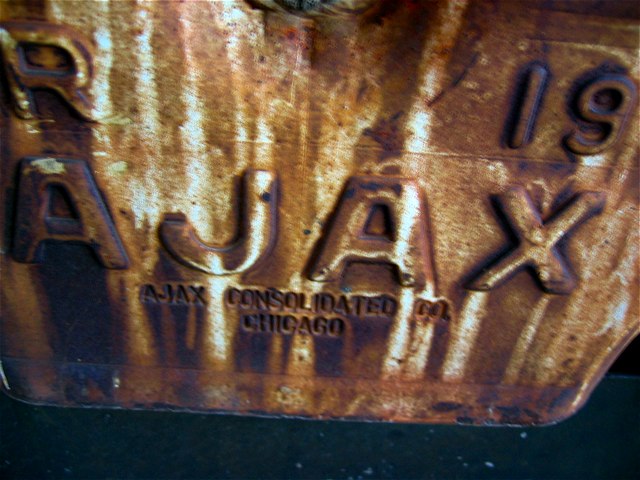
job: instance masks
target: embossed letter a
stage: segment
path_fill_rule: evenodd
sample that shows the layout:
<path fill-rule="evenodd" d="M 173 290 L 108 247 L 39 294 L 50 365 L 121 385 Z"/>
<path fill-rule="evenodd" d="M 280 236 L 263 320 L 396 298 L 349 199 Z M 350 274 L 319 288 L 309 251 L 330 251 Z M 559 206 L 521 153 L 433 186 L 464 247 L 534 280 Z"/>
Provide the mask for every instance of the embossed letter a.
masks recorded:
<path fill-rule="evenodd" d="M 128 268 L 128 259 L 120 239 L 86 162 L 81 160 L 76 160 L 46 157 L 22 159 L 19 180 L 16 222 L 13 255 L 18 262 L 39 263 L 43 256 L 41 245 L 43 241 L 58 241 L 82 243 L 91 247 L 103 266 L 114 269 Z"/>
<path fill-rule="evenodd" d="M 324 282 L 336 279 L 349 262 L 389 263 L 397 266 L 400 283 L 404 286 L 420 287 L 433 280 L 432 265 L 430 257 L 426 230 L 427 218 L 420 191 L 416 183 L 412 180 L 370 176 L 357 176 L 350 179 L 341 198 L 318 257 L 310 272 L 311 280 Z"/>
<path fill-rule="evenodd" d="M 275 175 L 269 171 L 249 170 L 245 177 L 245 195 L 243 212 L 240 216 L 239 234 L 236 242 L 227 246 L 216 247 L 205 244 L 198 238 L 194 229 L 182 215 L 167 217 L 160 226 L 160 235 L 164 244 L 171 254 L 187 266 L 214 275 L 225 275 L 243 272 L 249 269 L 268 253 L 275 237 L 275 227 L 277 211 L 277 185 Z"/>

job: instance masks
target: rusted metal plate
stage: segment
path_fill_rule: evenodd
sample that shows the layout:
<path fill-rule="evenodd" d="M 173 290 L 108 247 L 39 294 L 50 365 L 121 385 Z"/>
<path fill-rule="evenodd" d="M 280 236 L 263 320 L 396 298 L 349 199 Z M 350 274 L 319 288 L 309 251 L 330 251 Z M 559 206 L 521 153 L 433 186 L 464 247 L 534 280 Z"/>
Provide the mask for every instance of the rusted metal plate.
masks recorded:
<path fill-rule="evenodd" d="M 64 405 L 91 405 L 422 422 L 537 424 L 562 419 L 580 406 L 618 352 L 638 333 L 638 4 L 631 2 L 473 2 L 367 1 L 301 2 L 255 0 L 202 2 L 123 2 L 18 1 L 0 3 L 0 39 L 2 46 L 1 150 L 2 162 L 2 379 L 5 392 L 30 401 Z"/>

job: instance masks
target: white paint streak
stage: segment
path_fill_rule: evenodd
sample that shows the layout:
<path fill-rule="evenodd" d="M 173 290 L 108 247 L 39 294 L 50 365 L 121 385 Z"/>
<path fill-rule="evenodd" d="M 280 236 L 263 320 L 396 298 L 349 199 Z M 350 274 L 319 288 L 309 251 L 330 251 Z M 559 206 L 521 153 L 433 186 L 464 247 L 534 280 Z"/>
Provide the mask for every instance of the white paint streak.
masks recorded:
<path fill-rule="evenodd" d="M 139 128 L 144 139 L 148 151 L 140 163 L 140 178 L 132 179 L 132 190 L 131 208 L 134 215 L 136 229 L 141 228 L 146 220 L 152 225 L 156 225 L 160 219 L 159 202 L 159 191 L 156 180 L 157 170 L 149 167 L 160 158 L 160 151 L 158 146 L 162 141 L 161 127 L 154 54 L 151 42 L 154 31 L 154 26 L 151 13 L 146 8 L 153 9 L 155 4 L 138 0 L 135 22 L 140 26 L 140 33 L 135 37 L 136 47 L 132 50 L 139 68 L 136 77 L 136 96 L 139 114 Z"/>
<path fill-rule="evenodd" d="M 133 148 L 141 147 L 135 163 L 135 168 L 128 169 L 130 200 L 130 207 L 134 217 L 134 227 L 138 234 L 146 222 L 153 226 L 158 224 L 161 209 L 156 176 L 158 171 L 151 167 L 161 160 L 159 146 L 162 141 L 154 52 L 151 43 L 154 30 L 152 15 L 155 4 L 137 0 L 135 13 L 132 20 L 140 32 L 135 38 L 135 45 L 128 54 L 132 54 L 137 70 L 135 78 L 135 92 L 129 92 L 135 99 L 138 114 L 135 120 L 135 128 L 127 129 L 122 144 L 117 146 L 127 153 Z M 155 353 L 146 314 L 142 305 L 138 300 L 138 290 L 143 278 L 153 270 L 157 257 L 154 249 L 150 249 L 134 261 L 141 263 L 137 273 L 126 280 L 126 289 L 128 294 L 129 341 L 129 356 L 133 363 L 147 365 L 155 363 Z M 120 288 L 114 281 L 113 289 Z M 144 237 L 143 243 L 151 240 Z M 109 126 L 103 127 L 109 132 Z M 114 40 L 112 34 L 109 39 Z"/>
<path fill-rule="evenodd" d="M 451 324 L 450 339 L 444 364 L 442 370 L 442 376 L 445 381 L 451 381 L 460 380 L 464 377 L 465 371 L 469 357 L 479 333 L 482 320 L 489 297 L 489 292 L 478 292 L 474 291 L 469 293 L 465 299 L 458 318 Z"/>
<path fill-rule="evenodd" d="M 106 167 L 106 171 L 108 175 L 115 176 L 120 176 L 128 171 L 128 163 L 124 161 L 117 161 L 112 163 Z"/>
<path fill-rule="evenodd" d="M 63 8 L 65 2 L 49 0 L 50 1 L 46 4 L 48 10 L 47 17 L 51 19 L 56 20 L 61 23 L 64 23 L 64 19 L 65 17 L 64 13 Z"/>
<path fill-rule="evenodd" d="M 450 1 L 438 13 L 441 18 L 424 51 L 421 62 L 422 79 L 408 117 L 404 148 L 408 152 L 424 152 L 429 150 L 430 135 L 433 124 L 432 111 L 428 104 L 440 93 L 443 74 L 449 58 L 441 53 L 443 44 L 455 38 L 462 24 L 463 15 L 466 9 L 466 1 Z M 394 340 L 394 344 L 387 354 L 383 371 L 387 375 L 392 371 L 396 371 L 391 362 L 393 358 L 409 359 L 410 365 L 407 370 L 411 376 L 419 376 L 426 366 L 433 336 L 433 325 L 428 329 L 416 328 L 411 343 L 416 349 L 412 352 L 408 352 L 409 340 L 406 336 L 407 327 L 397 329 L 398 333 L 405 336 Z M 434 299 L 436 294 L 436 286 L 430 277 L 423 291 L 406 299 L 410 309 L 404 323 L 409 322 L 415 300 L 419 296 L 426 299 Z M 415 172 L 421 171 L 421 166 L 410 162 Z M 402 249 L 407 247 L 398 244 L 397 248 Z M 404 237 L 400 233 L 399 240 Z"/>
<path fill-rule="evenodd" d="M 611 274 L 605 291 L 615 292 L 615 294 L 607 306 L 604 318 L 606 320 L 601 327 L 595 334 L 596 336 L 609 335 L 615 332 L 618 332 L 624 328 L 628 310 L 631 306 L 632 297 L 631 278 L 627 278 L 632 272 L 636 271 L 640 247 L 637 243 L 637 238 L 633 235 L 629 235 L 626 240 L 623 251 L 623 255 Z"/>
<path fill-rule="evenodd" d="M 583 165 L 590 167 L 598 167 L 605 166 L 607 162 L 607 159 L 604 154 L 599 154 L 597 155 L 585 156 L 581 157 L 580 162 Z"/>
<path fill-rule="evenodd" d="M 233 84 L 229 91 L 234 96 L 235 108 L 235 135 L 236 161 L 244 163 L 248 161 L 248 142 L 250 137 L 247 127 L 249 123 L 249 116 L 248 107 L 243 94 L 244 76 L 249 69 L 246 64 L 242 47 L 242 37 L 238 35 L 231 35 L 227 37 L 226 47 L 227 57 L 231 71 L 231 75 Z M 242 9 L 230 2 L 212 2 L 212 7 L 217 28 L 221 30 L 234 29 L 236 24 L 241 25 L 249 24 L 251 20 Z"/>
<path fill-rule="evenodd" d="M 420 379 L 424 374 L 428 359 L 429 353 L 431 349 L 435 326 L 433 322 L 425 319 L 415 325 L 409 350 L 409 354 L 403 374 L 403 378 L 414 379 Z"/>
<path fill-rule="evenodd" d="M 431 125 L 432 124 L 431 113 L 426 111 L 415 111 L 411 117 L 409 124 L 412 134 L 405 144 L 408 151 L 419 152 L 424 150 L 425 146 L 429 144 Z"/>
<path fill-rule="evenodd" d="M 185 121 L 179 128 L 183 155 L 188 161 L 188 167 L 185 171 L 187 176 L 187 185 L 185 196 L 187 201 L 185 206 L 190 222 L 196 226 L 199 234 L 206 238 L 210 238 L 213 234 L 211 228 L 210 213 L 203 208 L 198 201 L 195 206 L 187 200 L 205 198 L 210 189 L 210 183 L 213 176 L 210 167 L 212 163 L 207 156 L 207 144 L 205 128 L 205 107 L 199 82 L 198 72 L 202 71 L 194 55 L 192 43 L 197 42 L 197 38 L 193 33 L 196 29 L 188 15 L 194 10 L 188 8 L 190 4 L 181 4 L 182 8 L 180 19 L 186 75 L 182 84 L 181 99 L 185 109 Z"/>
<path fill-rule="evenodd" d="M 425 48 L 421 62 L 423 77 L 409 114 L 406 133 L 405 150 L 409 152 L 424 152 L 429 150 L 430 136 L 433 123 L 433 112 L 428 104 L 440 94 L 442 87 L 442 81 L 449 56 L 441 54 L 443 43 L 448 43 L 455 39 L 462 24 L 463 16 L 466 9 L 467 1 L 448 1 L 445 8 L 439 12 L 439 20 L 435 32 Z"/>
<path fill-rule="evenodd" d="M 415 248 L 412 244 L 415 237 L 412 233 L 423 220 L 422 215 L 422 211 L 420 204 L 421 199 L 420 192 L 415 189 L 405 184 L 403 191 L 400 216 L 397 227 L 396 238 L 394 245 L 394 256 L 398 261 L 400 272 L 407 272 L 409 268 L 405 261 L 411 258 L 410 251 Z M 433 291 L 433 285 L 426 287 L 429 291 Z M 426 279 L 428 284 L 433 282 L 430 277 Z M 416 268 L 424 268 L 421 265 Z"/>
<path fill-rule="evenodd" d="M 109 2 L 100 2 L 96 4 L 100 13 L 101 22 L 96 27 L 94 33 L 94 40 L 96 48 L 94 77 L 92 83 L 92 94 L 94 105 L 94 118 L 105 118 L 113 115 L 110 79 L 113 61 L 113 47 L 109 22 L 110 6 Z"/>
<path fill-rule="evenodd" d="M 269 124 L 265 119 L 264 113 L 257 118 L 256 146 L 255 157 L 253 161 L 254 168 L 268 168 L 272 167 L 273 144 L 274 134 Z"/>
<path fill-rule="evenodd" d="M 559 384 L 572 380 L 565 378 L 565 369 L 562 368 L 563 362 L 570 359 L 576 362 L 575 353 L 566 349 L 569 337 L 577 337 L 579 341 L 588 342 L 587 338 L 597 334 L 605 340 L 624 326 L 624 321 L 618 325 L 612 317 L 614 310 L 624 301 L 621 297 L 629 285 L 631 280 L 628 276 L 635 275 L 638 255 L 637 227 L 623 228 L 626 222 L 625 211 L 630 211 L 630 205 L 625 203 L 605 222 L 601 224 L 600 231 L 592 238 L 608 238 L 609 242 L 601 242 L 591 248 L 581 250 L 582 258 L 575 262 L 582 273 L 581 283 L 585 285 L 603 282 L 604 273 L 601 266 L 609 264 L 620 253 L 614 246 L 624 242 L 623 253 L 618 264 L 607 269 L 610 273 L 607 285 L 595 292 L 591 292 L 586 288 L 579 289 L 573 296 L 567 306 L 555 337 L 547 345 L 542 356 L 543 360 L 536 374 L 536 381 Z M 589 302 L 601 303 L 603 309 L 594 309 L 588 317 L 584 315 L 584 305 Z M 609 190 L 622 191 L 622 184 L 626 180 L 626 176 L 617 176 L 614 181 L 619 184 Z M 589 359 L 589 364 L 599 367 L 602 360 Z M 618 292 L 612 299 L 606 298 L 606 292 Z M 610 197 L 607 204 L 616 202 Z"/>
<path fill-rule="evenodd" d="M 402 365 L 405 360 L 409 343 L 410 324 L 413 313 L 414 293 L 412 288 L 403 288 L 399 296 L 399 305 L 389 337 L 387 341 L 388 347 L 382 368 L 382 378 L 389 378 L 400 373 L 402 369 Z"/>
<path fill-rule="evenodd" d="M 514 384 L 518 382 L 519 376 L 539 327 L 544 316 L 549 303 L 551 299 L 551 295 L 543 295 L 534 306 L 530 316 L 517 341 L 512 354 L 503 379 L 504 383 L 509 384 Z"/>
<path fill-rule="evenodd" d="M 189 220 L 196 228 L 198 235 L 205 239 L 211 239 L 214 235 L 210 210 L 203 207 L 202 202 L 211 192 L 210 184 L 213 177 L 211 165 L 215 164 L 215 156 L 222 158 L 214 152 L 208 152 L 205 125 L 206 108 L 203 87 L 198 73 L 204 71 L 193 48 L 198 44 L 198 19 L 193 17 L 198 13 L 193 4 L 185 3 L 180 5 L 181 40 L 182 40 L 186 74 L 183 80 L 181 98 L 185 111 L 185 120 L 179 129 L 183 156 L 188 159 L 188 168 L 185 169 L 187 186 L 182 205 L 183 211 L 187 212 Z M 231 329 L 228 323 L 223 299 L 230 280 L 216 276 L 208 276 L 205 281 L 210 293 L 210 302 L 207 309 L 205 332 L 206 349 L 208 360 L 216 369 L 225 369 L 231 354 Z M 195 198 L 201 200 L 192 203 Z"/>
<path fill-rule="evenodd" d="M 232 334 L 231 330 L 228 326 L 226 320 L 227 314 L 223 300 L 225 291 L 227 287 L 227 280 L 214 277 L 209 277 L 207 282 L 210 295 L 210 299 L 207 309 L 208 334 L 207 339 L 208 346 L 207 351 L 208 358 L 213 362 L 213 366 L 222 369 L 226 368 L 231 354 Z"/>
<path fill-rule="evenodd" d="M 612 304 L 613 309 L 609 313 L 608 317 L 611 320 L 605 324 L 595 335 L 600 335 L 604 333 L 609 329 L 619 329 L 623 324 L 628 310 L 630 306 L 630 294 L 627 292 L 621 294 L 621 300 L 616 304 Z"/>

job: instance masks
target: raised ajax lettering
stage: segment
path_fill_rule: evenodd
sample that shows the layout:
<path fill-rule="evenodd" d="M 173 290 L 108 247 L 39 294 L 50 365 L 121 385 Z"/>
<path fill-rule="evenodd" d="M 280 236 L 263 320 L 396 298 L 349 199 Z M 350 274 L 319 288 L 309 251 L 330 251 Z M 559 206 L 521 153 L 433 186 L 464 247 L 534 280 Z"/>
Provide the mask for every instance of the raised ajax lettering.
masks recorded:
<path fill-rule="evenodd" d="M 411 182 L 391 178 L 355 177 L 349 180 L 338 205 L 337 218 L 321 240 L 321 250 L 309 274 L 314 281 L 332 281 L 352 261 L 386 262 L 397 266 L 400 284 L 417 287 L 433 277 L 425 227 L 427 221 L 417 187 Z M 42 243 L 46 241 L 69 241 L 89 245 L 105 268 L 128 268 L 128 259 L 117 231 L 86 162 L 79 160 L 44 157 L 23 159 L 20 171 L 13 257 L 20 262 L 38 262 L 43 260 Z M 550 293 L 567 294 L 574 288 L 575 279 L 567 262 L 555 246 L 565 235 L 604 208 L 605 194 L 601 192 L 580 192 L 545 223 L 523 187 L 513 186 L 499 198 L 501 209 L 519 242 L 512 251 L 484 269 L 466 288 L 474 290 L 489 290 L 506 281 L 519 270 L 531 266 L 544 290 Z M 166 248 L 185 265 L 213 275 L 224 275 L 241 272 L 254 267 L 271 248 L 275 239 L 277 182 L 273 172 L 251 171 L 245 177 L 247 188 L 241 233 L 234 244 L 224 247 L 212 247 L 201 242 L 185 219 L 168 218 L 160 225 L 160 234 Z M 318 295 L 312 300 L 320 305 L 330 300 Z M 372 226 L 374 216 L 380 216 L 375 232 Z"/>
<path fill-rule="evenodd" d="M 567 294 L 575 287 L 575 279 L 567 262 L 556 248 L 556 244 L 569 232 L 591 216 L 597 214 L 603 209 L 606 198 L 603 192 L 582 192 L 577 195 L 562 209 L 554 214 L 549 221 L 544 222 L 525 189 L 515 185 L 499 197 L 500 206 L 520 244 L 493 264 L 485 268 L 467 287 L 472 290 L 490 290 L 503 283 L 520 270 L 527 267 L 532 268 L 543 289 L 548 293 Z"/>
<path fill-rule="evenodd" d="M 241 217 L 243 221 L 240 225 L 240 234 L 237 241 L 227 246 L 209 246 L 198 238 L 194 229 L 185 218 L 175 216 L 164 219 L 160 227 L 160 236 L 166 248 L 182 263 L 197 270 L 216 275 L 225 275 L 242 272 L 249 269 L 268 253 L 273 244 L 277 212 L 277 185 L 276 176 L 271 172 L 259 170 L 250 170 L 245 177 L 245 187 L 246 193 Z"/>
<path fill-rule="evenodd" d="M 117 231 L 87 163 L 83 160 L 45 157 L 34 157 L 22 160 L 19 175 L 18 195 L 13 255 L 18 262 L 37 263 L 44 261 L 43 243 L 51 241 L 71 242 L 84 244 L 90 247 L 99 261 L 105 268 L 116 269 L 128 268 L 129 261 Z"/>
<path fill-rule="evenodd" d="M 433 279 L 433 275 L 426 230 L 427 219 L 421 192 L 416 183 L 410 180 L 375 176 L 356 176 L 349 180 L 337 206 L 335 217 L 322 241 L 320 253 L 310 272 L 310 278 L 315 281 L 326 282 L 336 279 L 349 262 L 360 261 L 391 263 L 397 267 L 400 285 L 418 287 Z"/>
<path fill-rule="evenodd" d="M 5 74 L 16 114 L 23 119 L 31 119 L 37 117 L 37 108 L 33 96 L 34 89 L 43 89 L 55 92 L 79 115 L 86 120 L 92 120 L 92 104 L 89 93 L 93 72 L 90 43 L 68 27 L 41 22 L 2 22 L 0 26 L 0 42 Z"/>

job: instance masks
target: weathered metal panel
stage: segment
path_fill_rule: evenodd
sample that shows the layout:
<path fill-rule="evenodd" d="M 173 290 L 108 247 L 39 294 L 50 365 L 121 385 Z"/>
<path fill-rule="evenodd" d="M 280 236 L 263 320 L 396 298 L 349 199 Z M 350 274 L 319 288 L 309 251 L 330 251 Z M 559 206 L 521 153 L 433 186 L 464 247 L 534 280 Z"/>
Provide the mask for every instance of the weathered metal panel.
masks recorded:
<path fill-rule="evenodd" d="M 2 78 L 0 153 L 2 157 L 1 371 L 4 391 L 20 399 L 63 405 L 90 405 L 421 422 L 536 424 L 558 420 L 577 410 L 619 351 L 638 333 L 638 6 L 631 2 L 334 1 L 80 2 L 54 0 L 0 3 Z"/>

